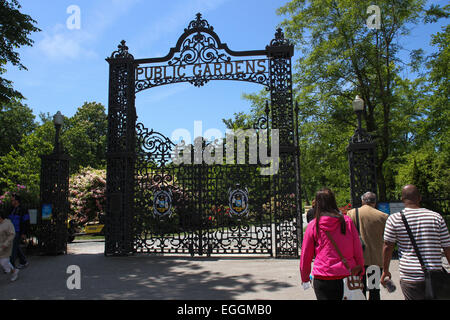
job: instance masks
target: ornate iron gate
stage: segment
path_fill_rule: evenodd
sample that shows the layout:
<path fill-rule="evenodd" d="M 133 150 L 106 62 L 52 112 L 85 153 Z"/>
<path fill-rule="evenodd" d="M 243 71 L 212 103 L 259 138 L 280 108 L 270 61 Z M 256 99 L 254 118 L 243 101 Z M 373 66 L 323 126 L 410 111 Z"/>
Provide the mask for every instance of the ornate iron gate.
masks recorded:
<path fill-rule="evenodd" d="M 174 48 L 164 58 L 134 59 L 123 41 L 107 61 L 110 66 L 110 81 L 108 114 L 107 201 L 105 255 L 124 255 L 139 252 L 153 253 L 226 254 L 272 254 L 273 248 L 276 257 L 298 257 L 302 226 L 300 198 L 298 141 L 292 97 L 291 58 L 293 54 L 293 46 L 284 36 L 280 28 L 266 50 L 242 51 L 232 51 L 219 38 L 207 21 L 198 13 L 196 19 L 190 22 Z M 256 129 L 256 136 L 260 135 L 259 130 L 268 128 L 279 131 L 279 169 L 272 175 L 262 175 L 260 171 L 263 164 L 259 162 L 248 164 L 232 164 L 226 163 L 206 164 L 204 160 L 195 160 L 193 151 L 191 163 L 176 164 L 172 156 L 176 146 L 163 134 L 146 129 L 141 123 L 136 124 L 135 94 L 151 87 L 187 81 L 195 86 L 202 86 L 211 80 L 232 80 L 252 82 L 264 85 L 271 94 L 271 108 L 261 120 L 265 127 Z M 207 142 L 194 143 L 201 155 L 208 147 Z M 232 57 L 252 57 L 248 59 L 233 60 Z"/>
<path fill-rule="evenodd" d="M 135 247 L 138 252 L 157 253 L 184 253 L 204 255 L 219 254 L 263 254 L 272 255 L 272 216 L 270 198 L 270 175 L 260 175 L 258 164 L 239 164 L 231 165 L 225 164 L 207 165 L 204 160 L 198 164 L 189 164 L 175 165 L 169 161 L 175 145 L 167 138 L 159 133 L 145 129 L 141 123 L 137 125 L 138 148 L 135 175 Z"/>

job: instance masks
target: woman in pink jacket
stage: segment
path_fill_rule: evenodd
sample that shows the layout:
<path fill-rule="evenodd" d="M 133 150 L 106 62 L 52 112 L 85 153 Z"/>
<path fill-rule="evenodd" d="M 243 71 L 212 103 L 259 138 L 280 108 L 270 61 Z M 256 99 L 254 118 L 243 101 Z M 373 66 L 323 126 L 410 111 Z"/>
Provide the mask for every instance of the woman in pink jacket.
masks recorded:
<path fill-rule="evenodd" d="M 344 284 L 343 279 L 350 275 L 350 271 L 345 266 L 336 250 L 327 236 L 325 230 L 333 238 L 342 254 L 347 261 L 349 267 L 353 276 L 364 273 L 364 266 L 363 253 L 357 230 L 350 217 L 343 215 L 338 209 L 333 192 L 329 189 L 325 188 L 316 193 L 315 202 L 315 218 L 308 224 L 303 241 L 300 263 L 300 270 L 302 283 L 306 283 L 310 282 L 311 264 L 314 257 L 314 263 L 312 273 L 314 280 L 313 287 L 318 300 L 341 300 L 344 292 Z"/>

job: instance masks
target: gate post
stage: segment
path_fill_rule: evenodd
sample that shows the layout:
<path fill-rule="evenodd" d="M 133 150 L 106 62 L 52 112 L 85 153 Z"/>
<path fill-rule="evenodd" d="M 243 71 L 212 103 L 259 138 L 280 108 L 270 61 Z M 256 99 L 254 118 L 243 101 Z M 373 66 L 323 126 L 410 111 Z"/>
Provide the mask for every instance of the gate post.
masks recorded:
<path fill-rule="evenodd" d="M 301 226 L 301 204 L 299 190 L 300 183 L 299 174 L 297 129 L 295 126 L 292 89 L 292 71 L 291 58 L 294 53 L 294 46 L 285 38 L 281 28 L 275 33 L 275 37 L 266 48 L 269 60 L 269 69 L 272 115 L 272 130 L 279 129 L 279 171 L 273 177 L 273 187 L 272 192 L 274 199 L 275 241 L 276 257 L 299 257 L 298 221 Z"/>
<path fill-rule="evenodd" d="M 351 203 L 353 208 L 362 206 L 361 197 L 365 192 L 369 191 L 377 193 L 375 154 L 376 150 L 376 146 L 371 136 L 361 125 L 361 114 L 364 107 L 364 101 L 357 96 L 354 102 L 354 109 L 358 117 L 358 126 L 350 140 L 347 148 L 349 164 L 350 185 L 351 195 Z"/>
<path fill-rule="evenodd" d="M 133 253 L 133 215 L 134 173 L 136 138 L 136 132 L 135 89 L 134 85 L 135 75 L 134 57 L 130 54 L 124 40 L 122 40 L 117 50 L 106 60 L 109 64 L 109 89 L 108 112 L 107 153 L 107 176 L 105 234 L 105 255 L 127 255 Z"/>
<path fill-rule="evenodd" d="M 58 112 L 54 119 L 58 117 L 59 121 L 55 121 L 56 132 L 54 149 L 52 154 L 41 156 L 40 196 L 40 213 L 38 219 L 39 226 L 38 231 L 39 247 L 41 252 L 44 254 L 54 255 L 67 253 L 67 239 L 68 235 L 67 224 L 67 219 L 69 208 L 69 203 L 68 199 L 69 193 L 69 157 L 64 151 L 59 141 L 59 133 L 62 123 L 62 115 Z M 43 207 L 48 208 L 49 215 L 43 216 Z"/>

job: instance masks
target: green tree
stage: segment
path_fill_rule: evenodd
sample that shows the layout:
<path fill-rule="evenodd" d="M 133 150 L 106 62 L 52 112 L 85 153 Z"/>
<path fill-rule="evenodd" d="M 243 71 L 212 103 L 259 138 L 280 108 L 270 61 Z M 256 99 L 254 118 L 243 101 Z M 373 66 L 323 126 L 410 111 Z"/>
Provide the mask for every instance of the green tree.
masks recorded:
<path fill-rule="evenodd" d="M 94 103 L 85 103 L 77 112 L 73 117 L 65 119 L 62 129 L 61 136 L 61 140 L 64 148 L 71 158 L 70 163 L 71 174 L 80 171 L 83 167 L 104 168 L 105 164 L 105 152 L 107 121 L 104 107 L 100 104 Z M 0 157 L 0 186 L 3 191 L 9 190 L 18 184 L 25 185 L 36 192 L 39 192 L 41 161 L 40 156 L 52 153 L 54 148 L 55 130 L 51 117 L 41 115 L 41 118 L 44 122 L 31 133 L 27 135 L 23 135 L 17 146 L 13 146 L 8 153 Z"/>
<path fill-rule="evenodd" d="M 294 41 L 302 53 L 295 66 L 302 71 L 295 74 L 295 82 L 299 88 L 297 97 L 301 114 L 306 115 L 308 121 L 335 125 L 344 133 L 349 133 L 345 128 L 356 124 L 350 108 L 355 95 L 359 94 L 365 101 L 365 109 L 363 113 L 363 120 L 368 131 L 375 137 L 377 144 L 377 178 L 380 199 L 386 199 L 387 193 L 385 164 L 395 151 L 396 141 L 405 136 L 401 130 L 397 130 L 396 125 L 405 122 L 405 114 L 403 110 L 406 100 L 398 93 L 403 89 L 399 83 L 403 80 L 400 76 L 402 70 L 409 67 L 400 60 L 401 38 L 409 34 L 411 28 L 427 18 L 444 12 L 436 6 L 427 11 L 423 0 L 378 1 L 377 5 L 381 8 L 381 25 L 379 29 L 372 30 L 367 27 L 366 22 L 368 15 L 366 11 L 372 1 L 366 1 L 294 0 L 279 9 L 279 13 L 290 15 L 283 23 L 288 37 Z M 334 153 L 340 149 L 328 149 Z"/>
<path fill-rule="evenodd" d="M 382 200 L 397 198 L 400 189 L 398 175 L 405 177 L 405 168 L 410 166 L 408 154 L 414 154 L 431 143 L 440 156 L 429 158 L 443 164 L 448 158 L 448 129 L 448 111 L 448 33 L 440 33 L 433 37 L 433 43 L 440 51 L 427 60 L 422 49 L 412 50 L 410 63 L 400 60 L 401 42 L 415 24 L 436 22 L 440 18 L 449 16 L 447 6 L 443 8 L 433 5 L 425 10 L 425 1 L 381 1 L 377 3 L 381 9 L 381 25 L 379 30 L 370 30 L 366 25 L 368 1 L 339 1 L 317 0 L 312 1 L 294 0 L 279 9 L 279 13 L 289 15 L 283 23 L 288 39 L 293 39 L 302 55 L 297 61 L 294 82 L 295 99 L 299 107 L 300 157 L 303 197 L 311 199 L 317 189 L 327 185 L 335 190 L 340 204 L 345 204 L 349 196 L 348 162 L 346 148 L 357 123 L 351 105 L 356 93 L 365 99 L 363 125 L 377 141 L 377 164 L 379 195 Z M 235 118 L 224 121 L 228 127 L 247 125 L 254 122 L 264 109 L 264 102 L 268 93 L 263 91 L 258 94 L 243 95 L 252 102 L 251 114 L 235 114 Z M 414 80 L 403 77 L 404 71 L 415 72 L 422 70 Z M 441 174 L 445 168 L 436 164 Z"/>
<path fill-rule="evenodd" d="M 0 0 L 0 84 L 0 104 L 8 103 L 13 98 L 17 98 L 22 99 L 23 97 L 21 93 L 13 89 L 11 81 L 1 77 L 6 71 L 5 67 L 8 62 L 22 70 L 28 70 L 20 61 L 19 53 L 15 50 L 22 46 L 30 46 L 33 44 L 33 40 L 28 37 L 33 32 L 41 31 L 39 28 L 35 27 L 36 21 L 32 19 L 29 15 L 24 14 L 19 11 L 21 7 L 17 0 Z"/>
<path fill-rule="evenodd" d="M 2 137 L 0 141 L 0 156 L 8 153 L 13 147 L 17 147 L 24 135 L 28 135 L 36 128 L 35 117 L 31 109 L 27 106 L 16 100 L 9 101 L 11 102 L 0 105 L 0 136 Z"/>
<path fill-rule="evenodd" d="M 450 196 L 450 125 L 449 94 L 450 87 L 448 71 L 450 67 L 450 25 L 442 27 L 442 31 L 432 36 L 431 44 L 437 47 L 437 51 L 425 59 L 423 75 L 416 81 L 421 83 L 421 88 L 413 87 L 415 99 L 408 99 L 418 104 L 418 113 L 414 116 L 414 121 L 410 121 L 410 139 L 407 143 L 414 147 L 403 154 L 396 166 L 398 174 L 395 192 L 399 193 L 401 187 L 406 184 L 411 183 L 417 186 L 425 199 L 444 198 Z"/>
<path fill-rule="evenodd" d="M 31 134 L 24 136 L 17 147 L 12 147 L 11 151 L 5 155 L 0 157 L 0 185 L 4 191 L 14 189 L 18 184 L 27 186 L 30 191 L 35 194 L 39 195 L 41 160 L 40 155 L 52 153 L 55 130 L 52 122 L 46 122 L 40 126 Z"/>
<path fill-rule="evenodd" d="M 61 139 L 65 148 L 71 157 L 70 167 L 72 173 L 78 172 L 80 168 L 89 166 L 95 169 L 105 168 L 106 163 L 106 148 L 107 118 L 105 111 L 105 107 L 101 104 L 94 102 L 85 102 L 77 111 L 73 117 L 67 120 L 64 126 Z"/>
<path fill-rule="evenodd" d="M 425 108 L 426 120 L 424 121 L 425 125 L 423 131 L 429 133 L 426 140 L 435 142 L 435 147 L 444 154 L 450 155 L 450 103 L 449 99 L 450 95 L 450 81 L 449 77 L 450 63 L 450 24 L 442 28 L 442 31 L 432 37 L 431 44 L 437 46 L 438 51 L 434 54 L 430 56 L 427 66 L 429 71 L 429 78 L 431 94 L 427 96 L 425 104 L 429 108 Z M 450 5 L 446 7 L 450 8 Z"/>

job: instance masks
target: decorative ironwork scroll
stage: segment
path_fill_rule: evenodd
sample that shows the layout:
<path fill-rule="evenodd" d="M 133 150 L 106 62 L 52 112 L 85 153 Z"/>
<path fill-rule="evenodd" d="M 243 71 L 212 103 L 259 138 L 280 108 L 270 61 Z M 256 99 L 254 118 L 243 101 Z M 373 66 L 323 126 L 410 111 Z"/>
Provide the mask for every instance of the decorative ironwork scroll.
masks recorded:
<path fill-rule="evenodd" d="M 162 85 L 183 82 L 188 82 L 198 87 L 202 86 L 211 80 L 232 80 L 252 82 L 268 86 L 269 80 L 268 60 L 264 58 L 243 60 L 232 60 L 231 57 L 256 56 L 266 55 L 264 51 L 246 51 L 236 52 L 229 49 L 227 45 L 222 43 L 207 21 L 201 18 L 201 14 L 197 14 L 196 20 L 191 21 L 188 27 L 178 41 L 176 47 L 171 49 L 167 56 L 159 58 L 136 60 L 136 92 Z M 154 64 L 167 61 L 167 65 Z"/>

